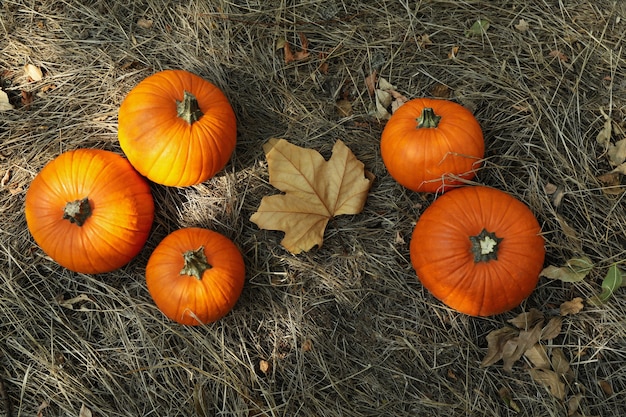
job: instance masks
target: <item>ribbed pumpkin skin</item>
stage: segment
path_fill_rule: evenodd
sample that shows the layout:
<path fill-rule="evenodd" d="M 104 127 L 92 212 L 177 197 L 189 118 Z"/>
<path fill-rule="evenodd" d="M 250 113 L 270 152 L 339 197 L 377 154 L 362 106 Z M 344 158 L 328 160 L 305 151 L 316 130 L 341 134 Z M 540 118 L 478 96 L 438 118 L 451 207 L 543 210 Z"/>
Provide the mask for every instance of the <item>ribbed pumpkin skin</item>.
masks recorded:
<path fill-rule="evenodd" d="M 183 325 L 199 325 L 217 321 L 229 312 L 235 305 L 243 289 L 245 278 L 245 267 L 243 257 L 234 243 L 226 237 L 216 232 L 201 228 L 185 228 L 174 231 L 162 240 L 151 255 L 146 268 L 146 277 L 147 287 L 156 305 L 169 318 Z M 201 279 L 180 273 L 185 263 L 183 256 L 184 252 L 197 250 L 202 248 L 207 261 L 212 267 L 204 272 Z"/>
<path fill-rule="evenodd" d="M 452 187 L 461 184 L 461 180 L 455 179 L 450 175 L 461 177 L 466 180 L 473 178 L 483 158 L 485 148 L 483 134 L 479 124 L 471 112 L 459 104 L 446 100 L 419 98 L 408 101 L 395 112 L 385 126 L 381 138 L 381 155 L 388 172 L 398 183 L 411 190 L 421 192 L 443 192 Z M 417 127 L 417 121 L 425 108 L 433 108 L 435 115 L 442 116 L 437 127 Z"/>
<path fill-rule="evenodd" d="M 544 240 L 540 234 L 540 227 L 534 215 L 526 205 L 504 192 L 486 187 L 474 186 L 451 190 L 437 198 L 421 215 L 415 227 L 410 244 L 411 261 L 421 283 L 437 298 L 453 309 L 472 316 L 487 316 L 502 313 L 518 306 L 536 287 L 545 256 Z M 497 260 L 475 263 L 471 249 L 470 236 L 477 236 L 484 228 L 501 239 L 497 253 Z"/>
<path fill-rule="evenodd" d="M 118 117 L 118 139 L 122 149 L 133 166 L 143 175 L 152 181 L 163 185 L 183 187 L 200 183 L 212 177 L 226 165 L 236 145 L 236 118 L 228 99 L 218 87 L 196 75 L 182 70 L 166 70 L 147 77 L 128 93 L 120 107 Z M 196 98 L 203 116 L 191 124 L 178 116 L 177 103 L 183 100 L 185 90 Z"/>
<path fill-rule="evenodd" d="M 148 237 L 152 225 L 154 213 L 154 203 L 148 183 L 135 171 L 127 160 L 112 152 L 95 149 L 79 149 L 62 154 L 47 164 L 33 180 L 26 194 L 25 213 L 28 227 L 37 244 L 56 262 L 73 271 L 92 274 L 108 272 L 119 268 L 129 262 L 142 248 Z M 86 198 L 92 207 L 92 213 L 82 226 L 63 218 L 66 203 Z"/>

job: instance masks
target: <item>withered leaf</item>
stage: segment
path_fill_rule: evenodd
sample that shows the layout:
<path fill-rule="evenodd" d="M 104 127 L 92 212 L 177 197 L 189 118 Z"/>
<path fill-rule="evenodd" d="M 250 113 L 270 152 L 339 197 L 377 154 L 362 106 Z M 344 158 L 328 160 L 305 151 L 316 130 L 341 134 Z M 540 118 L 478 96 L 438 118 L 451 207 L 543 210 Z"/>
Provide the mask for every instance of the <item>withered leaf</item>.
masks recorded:
<path fill-rule="evenodd" d="M 564 53 L 558 50 L 551 50 L 549 54 L 550 57 L 557 58 L 562 62 L 566 63 L 570 59 Z"/>
<path fill-rule="evenodd" d="M 487 367 L 497 362 L 502 359 L 504 347 L 508 341 L 514 338 L 518 335 L 518 330 L 508 326 L 491 331 L 486 338 L 488 344 L 487 353 L 481 363 L 481 367 Z"/>
<path fill-rule="evenodd" d="M 562 326 L 562 317 L 554 317 L 549 320 L 547 325 L 542 329 L 541 336 L 541 340 L 550 340 L 556 338 L 560 334 Z"/>
<path fill-rule="evenodd" d="M 423 34 L 419 36 L 417 42 L 420 47 L 424 49 L 433 44 L 432 40 L 430 39 L 430 35 L 428 34 Z"/>
<path fill-rule="evenodd" d="M 565 356 L 561 348 L 553 348 L 551 358 L 552 368 L 556 373 L 568 379 L 572 376 L 569 361 Z"/>
<path fill-rule="evenodd" d="M 579 313 L 584 307 L 583 300 L 581 297 L 576 297 L 569 301 L 563 302 L 560 307 L 560 315 L 563 316 Z"/>
<path fill-rule="evenodd" d="M 92 413 L 90 409 L 88 408 L 87 408 L 83 403 L 79 412 L 79 417 L 92 417 Z"/>
<path fill-rule="evenodd" d="M 309 250 L 316 245 L 321 246 L 325 229 L 330 218 L 344 214 L 359 214 L 363 208 L 372 182 L 371 175 L 364 170 L 364 166 L 343 142 L 337 141 L 334 146 L 331 158 L 327 161 L 316 151 L 296 146 L 283 139 L 269 139 L 263 147 L 268 161 L 270 183 L 286 194 L 264 196 L 257 211 L 249 219 L 263 229 L 284 231 L 285 235 L 281 243 L 286 249 L 295 254 Z"/>
<path fill-rule="evenodd" d="M 551 370 L 539 368 L 531 368 L 529 371 L 531 377 L 535 382 L 539 383 L 548 389 L 551 394 L 556 398 L 560 400 L 564 400 L 565 396 L 565 385 L 557 373 Z"/>
<path fill-rule="evenodd" d="M 372 73 L 365 78 L 365 82 L 369 95 L 371 96 L 375 94 L 376 87 L 378 79 L 377 76 L 377 72 L 375 69 Z"/>
<path fill-rule="evenodd" d="M 6 92 L 0 90 L 0 111 L 4 111 L 13 110 L 14 106 L 10 103 L 9 98 Z"/>
<path fill-rule="evenodd" d="M 614 392 L 613 388 L 609 382 L 605 380 L 598 380 L 598 384 L 606 396 L 611 397 L 614 393 Z"/>
<path fill-rule="evenodd" d="M 521 313 L 513 319 L 508 320 L 509 324 L 510 323 L 519 329 L 527 330 L 532 327 L 533 327 L 540 321 L 544 320 L 544 315 L 538 310 L 533 308 L 526 312 Z"/>
<path fill-rule="evenodd" d="M 507 406 L 513 410 L 518 413 L 521 412 L 521 409 L 517 403 L 513 400 L 511 391 L 506 387 L 502 387 L 498 392 L 500 398 L 504 401 Z"/>
<path fill-rule="evenodd" d="M 514 363 L 518 361 L 526 351 L 539 342 L 543 324 L 543 320 L 541 320 L 531 330 L 520 330 L 519 335 L 515 338 L 509 340 L 508 344 L 514 344 L 514 346 L 505 346 L 503 354 L 503 369 L 508 372 L 511 372 L 513 367 Z"/>
<path fill-rule="evenodd" d="M 299 33 L 301 44 L 301 49 L 293 52 L 289 43 L 290 42 L 285 41 L 283 46 L 284 52 L 284 59 L 286 64 L 291 62 L 296 61 L 307 59 L 310 55 L 308 48 L 309 43 L 307 37 L 303 33 Z"/>
<path fill-rule="evenodd" d="M 626 175 L 626 162 L 624 162 L 611 171 L 613 173 L 619 173 L 623 175 Z"/>
<path fill-rule="evenodd" d="M 549 266 L 541 271 L 540 276 L 552 279 L 557 279 L 566 282 L 578 282 L 583 280 L 593 268 L 594 265 L 588 257 L 584 256 L 579 258 L 573 258 L 567 261 L 565 265 L 561 267 Z"/>
<path fill-rule="evenodd" d="M 612 166 L 616 166 L 620 165 L 626 161 L 626 138 L 618 141 L 614 144 L 610 144 L 607 151 L 607 156 L 609 157 L 609 161 Z"/>
<path fill-rule="evenodd" d="M 583 399 L 583 393 L 579 393 L 569 398 L 567 402 L 567 413 L 568 417 L 570 417 L 575 416 L 580 405 L 581 400 Z"/>
<path fill-rule="evenodd" d="M 35 81 L 39 81 L 43 78 L 43 74 L 41 69 L 38 67 L 32 64 L 26 64 L 24 68 L 25 73 L 29 78 L 30 80 Z"/>
<path fill-rule="evenodd" d="M 524 32 L 528 31 L 529 27 L 529 26 L 528 22 L 523 19 L 520 19 L 518 23 L 515 25 L 514 26 L 516 30 L 523 33 Z"/>
<path fill-rule="evenodd" d="M 542 344 L 537 343 L 530 348 L 524 352 L 524 356 L 532 363 L 535 368 L 550 369 L 551 364 L 545 348 Z"/>
<path fill-rule="evenodd" d="M 137 22 L 137 26 L 144 29 L 148 29 L 152 28 L 153 24 L 153 20 L 144 18 L 139 18 Z"/>
<path fill-rule="evenodd" d="M 612 118 L 605 113 L 601 108 L 600 111 L 603 116 L 605 120 L 602 129 L 598 133 L 596 137 L 596 141 L 607 148 L 609 146 L 612 133 Z"/>

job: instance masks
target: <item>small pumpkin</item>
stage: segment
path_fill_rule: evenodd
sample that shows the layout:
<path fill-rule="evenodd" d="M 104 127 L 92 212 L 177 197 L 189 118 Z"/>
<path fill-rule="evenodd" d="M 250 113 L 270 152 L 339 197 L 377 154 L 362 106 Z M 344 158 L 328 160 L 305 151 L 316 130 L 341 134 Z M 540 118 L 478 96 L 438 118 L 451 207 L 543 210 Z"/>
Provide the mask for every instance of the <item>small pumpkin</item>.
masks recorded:
<path fill-rule="evenodd" d="M 410 245 L 411 262 L 421 283 L 437 298 L 455 310 L 472 316 L 487 316 L 502 313 L 517 306 L 532 293 L 537 284 L 545 256 L 544 240 L 540 233 L 540 227 L 534 215 L 526 205 L 505 192 L 482 186 L 468 186 L 452 190 L 440 196 L 423 212 L 415 226 Z"/>
<path fill-rule="evenodd" d="M 217 86 L 192 73 L 182 70 L 165 70 L 152 75 L 144 79 L 127 94 L 119 109 L 118 120 L 118 140 L 123 151 L 133 166 L 143 175 L 152 181 L 163 185 L 183 187 L 201 183 L 212 177 L 226 165 L 236 145 L 236 118 L 228 99 Z"/>
<path fill-rule="evenodd" d="M 480 125 L 471 112 L 459 104 L 447 100 L 423 98 L 418 98 L 408 101 L 395 111 L 387 123 L 382 133 L 380 146 L 382 159 L 389 173 L 399 184 L 413 191 L 426 192 L 443 192 L 474 177 L 484 155 L 484 139 Z"/>
<path fill-rule="evenodd" d="M 217 321 L 229 312 L 236 303 L 243 289 L 245 277 L 245 265 L 240 251 L 232 241 L 217 232 L 202 228 L 184 228 L 172 232 L 161 241 L 150 256 L 146 269 L 147 288 L 157 306 L 168 318 L 185 325 L 199 325 Z"/>
<path fill-rule="evenodd" d="M 152 225 L 154 213 L 154 203 L 148 183 L 137 173 L 126 159 L 112 152 L 95 149 L 79 149 L 61 154 L 45 166 L 33 180 L 26 194 L 25 205 L 25 214 L 28 228 L 37 244 L 56 262 L 73 271 L 92 274 L 108 272 L 120 268 L 136 256 L 146 242 Z"/>

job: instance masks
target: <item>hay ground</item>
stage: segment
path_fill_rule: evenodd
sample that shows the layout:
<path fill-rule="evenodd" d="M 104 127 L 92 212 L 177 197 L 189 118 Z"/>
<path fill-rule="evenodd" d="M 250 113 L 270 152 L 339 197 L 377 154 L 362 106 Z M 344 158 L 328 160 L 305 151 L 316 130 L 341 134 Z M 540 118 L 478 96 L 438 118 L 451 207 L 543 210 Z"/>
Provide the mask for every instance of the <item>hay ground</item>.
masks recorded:
<path fill-rule="evenodd" d="M 529 377 L 528 362 L 520 359 L 509 374 L 500 363 L 481 369 L 488 334 L 519 313 L 535 307 L 551 318 L 562 302 L 598 293 L 608 266 L 626 261 L 626 216 L 624 192 L 597 179 L 612 169 L 596 136 L 604 124 L 603 111 L 614 119 L 614 141 L 624 137 L 626 110 L 625 1 L 469 1 L 311 0 L 305 2 L 245 0 L 170 1 L 158 0 L 3 0 L 0 10 L 0 78 L 15 110 L 0 112 L 0 262 L 0 416 L 77 416 L 83 405 L 96 416 L 568 416 L 567 399 L 580 398 L 580 416 L 618 416 L 626 410 L 626 299 L 622 288 L 606 305 L 587 305 L 581 313 L 566 317 L 559 337 L 543 342 L 549 349 L 560 347 L 569 359 L 575 378 L 568 383 L 565 403 Z M 542 224 L 547 246 L 546 264 L 560 265 L 572 256 L 586 255 L 597 265 L 585 281 L 573 284 L 542 278 L 535 293 L 514 311 L 490 318 L 471 318 L 448 309 L 421 287 L 410 265 L 408 247 L 414 223 L 435 196 L 407 192 L 387 175 L 377 147 L 384 123 L 369 115 L 373 104 L 364 80 L 375 70 L 409 99 L 449 90 L 450 98 L 472 109 L 485 131 L 488 154 L 475 182 L 505 190 L 528 204 Z M 157 209 L 155 224 L 146 247 L 134 261 L 116 272 L 95 276 L 72 273 L 46 258 L 27 231 L 23 211 L 25 190 L 38 171 L 60 152 L 87 146 L 121 152 L 116 139 L 117 109 L 126 93 L 144 77 L 169 67 L 190 70 L 219 85 L 231 101 L 238 118 L 238 144 L 229 166 L 208 182 L 181 190 L 152 185 Z M 281 232 L 259 230 L 249 219 L 263 196 L 277 192 L 269 183 L 262 145 L 269 137 L 283 137 L 296 144 L 318 150 L 327 158 L 335 141 L 341 138 L 377 177 L 362 214 L 335 218 L 326 230 L 324 246 L 294 257 L 280 246 Z M 195 328 L 174 325 L 155 308 L 145 286 L 143 271 L 150 252 L 168 232 L 191 225 L 214 229 L 232 238 L 243 251 L 248 270 L 244 292 L 233 311 L 216 324 Z M 300 33 L 309 40 L 310 58 L 285 64 L 281 41 L 300 47 Z M 466 32 L 478 18 L 491 22 L 487 32 L 469 37 Z M 23 68 L 30 63 L 44 70 L 41 82 L 28 81 Z M 552 183 L 565 193 L 558 205 L 544 189 Z M 344 98 L 352 104 L 351 114 L 341 115 L 334 104 Z M 67 309 L 61 302 L 81 295 L 89 298 Z M 507 404 L 501 393 L 506 391 L 515 404 Z M 448 56 L 454 46 L 459 48 L 455 58 Z"/>

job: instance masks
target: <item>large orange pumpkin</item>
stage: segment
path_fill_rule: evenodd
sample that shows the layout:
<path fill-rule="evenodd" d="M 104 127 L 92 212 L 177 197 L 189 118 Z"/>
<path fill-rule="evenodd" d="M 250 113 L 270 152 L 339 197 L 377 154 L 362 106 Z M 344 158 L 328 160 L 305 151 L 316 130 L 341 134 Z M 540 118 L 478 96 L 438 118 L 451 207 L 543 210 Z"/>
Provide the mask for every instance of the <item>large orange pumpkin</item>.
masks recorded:
<path fill-rule="evenodd" d="M 232 241 L 217 232 L 201 228 L 185 228 L 174 231 L 162 240 L 151 255 L 146 268 L 146 277 L 147 287 L 157 307 L 169 318 L 181 324 L 190 325 L 199 325 L 217 321 L 230 311 L 237 301 L 243 289 L 245 277 L 245 265 L 240 251 Z"/>
<path fill-rule="evenodd" d="M 154 204 L 148 183 L 132 167 L 127 160 L 112 152 L 94 149 L 80 149 L 61 154 L 45 166 L 33 180 L 26 194 L 25 213 L 28 227 L 36 242 L 50 257 L 61 265 L 73 271 L 85 273 L 102 273 L 114 270 L 128 263 L 142 248 L 150 232 L 154 213 Z"/>
<path fill-rule="evenodd" d="M 212 177 L 226 165 L 236 145 L 236 118 L 229 101 L 218 87 L 198 76 L 183 70 L 166 70 L 147 77 L 131 90 L 121 104 L 118 117 L 118 139 L 122 149 L 133 166 L 143 175 L 154 182 L 169 186 L 187 186 L 200 183 Z"/>
<path fill-rule="evenodd" d="M 484 155 L 484 138 L 479 124 L 470 111 L 462 106 L 451 101 L 425 98 L 419 98 L 408 101 L 395 112 L 387 123 L 382 133 L 381 142 L 381 155 L 388 172 L 398 183 L 411 190 L 422 192 L 443 192 L 447 189 L 474 177 Z"/>
<path fill-rule="evenodd" d="M 410 244 L 411 261 L 422 284 L 437 298 L 453 309 L 469 315 L 484 316 L 498 314 L 514 308 L 530 295 L 536 286 L 545 257 L 544 240 L 540 233 L 540 227 L 534 215 L 526 205 L 508 194 L 491 188 L 479 186 L 469 186 L 452 190 L 437 198 L 421 215 L 415 227 Z"/>

